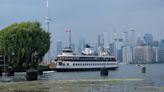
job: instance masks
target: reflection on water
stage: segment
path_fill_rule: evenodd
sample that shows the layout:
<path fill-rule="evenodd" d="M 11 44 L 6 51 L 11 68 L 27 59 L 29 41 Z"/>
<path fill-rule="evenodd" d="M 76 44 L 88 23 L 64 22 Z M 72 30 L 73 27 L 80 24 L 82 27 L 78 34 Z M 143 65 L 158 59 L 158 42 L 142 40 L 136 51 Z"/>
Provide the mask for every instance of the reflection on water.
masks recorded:
<path fill-rule="evenodd" d="M 149 65 L 145 65 L 146 67 L 146 73 L 141 73 L 141 67 L 139 67 L 135 65 L 120 65 L 120 66 L 117 70 L 113 71 L 109 71 L 109 76 L 105 77 L 101 77 L 99 71 L 81 72 L 46 72 L 41 76 L 39 76 L 39 80 L 38 81 L 28 82 L 25 80 L 25 73 L 16 73 L 14 77 L 10 77 L 8 81 L 17 81 L 17 82 L 0 82 L 0 92 L 164 92 L 164 71 L 163 73 L 164 68 L 164 64 L 151 64 Z M 1 81 L 4 79 L 2 78 L 1 77 Z"/>

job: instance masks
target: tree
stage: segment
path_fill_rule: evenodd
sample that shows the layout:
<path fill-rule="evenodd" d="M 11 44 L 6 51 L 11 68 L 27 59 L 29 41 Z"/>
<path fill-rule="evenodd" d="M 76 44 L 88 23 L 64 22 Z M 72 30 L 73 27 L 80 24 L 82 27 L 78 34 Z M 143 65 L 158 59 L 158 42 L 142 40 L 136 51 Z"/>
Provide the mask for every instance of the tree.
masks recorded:
<path fill-rule="evenodd" d="M 6 57 L 7 58 L 6 63 L 13 68 L 22 67 L 28 68 L 31 66 L 35 67 L 36 68 L 38 64 L 42 61 L 43 56 L 46 54 L 50 47 L 50 33 L 46 32 L 42 27 L 41 29 L 41 24 L 38 22 L 22 22 L 20 23 L 15 23 L 5 28 L 0 31 L 0 38 L 1 48 L 3 53 Z"/>

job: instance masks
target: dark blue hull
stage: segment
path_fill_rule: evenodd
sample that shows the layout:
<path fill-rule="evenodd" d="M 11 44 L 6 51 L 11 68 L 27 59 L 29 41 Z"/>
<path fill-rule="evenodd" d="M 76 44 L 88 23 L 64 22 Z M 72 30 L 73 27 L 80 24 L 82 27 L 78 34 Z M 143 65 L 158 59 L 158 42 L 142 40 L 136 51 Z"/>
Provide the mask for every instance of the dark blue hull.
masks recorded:
<path fill-rule="evenodd" d="M 62 68 L 58 69 L 54 69 L 55 71 L 60 72 L 72 72 L 85 71 L 98 71 L 102 68 Z M 115 70 L 119 67 L 112 67 L 110 68 L 106 68 L 109 70 Z"/>

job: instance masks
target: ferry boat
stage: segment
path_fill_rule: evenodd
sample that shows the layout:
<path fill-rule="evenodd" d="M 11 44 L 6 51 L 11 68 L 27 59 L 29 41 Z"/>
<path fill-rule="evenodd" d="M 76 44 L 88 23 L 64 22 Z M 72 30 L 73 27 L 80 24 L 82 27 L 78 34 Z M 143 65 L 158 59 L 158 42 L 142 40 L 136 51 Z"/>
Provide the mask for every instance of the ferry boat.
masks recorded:
<path fill-rule="evenodd" d="M 70 47 L 66 48 L 63 49 L 61 54 L 58 55 L 55 60 L 55 70 L 59 72 L 74 71 L 78 71 L 95 70 L 101 70 L 99 69 L 106 67 L 104 68 L 111 69 L 116 69 L 118 68 L 118 64 L 114 56 L 110 55 L 111 54 L 104 50 L 103 50 L 98 54 L 94 54 L 89 45 L 86 45 L 85 49 L 83 50 L 81 55 L 76 55 Z"/>

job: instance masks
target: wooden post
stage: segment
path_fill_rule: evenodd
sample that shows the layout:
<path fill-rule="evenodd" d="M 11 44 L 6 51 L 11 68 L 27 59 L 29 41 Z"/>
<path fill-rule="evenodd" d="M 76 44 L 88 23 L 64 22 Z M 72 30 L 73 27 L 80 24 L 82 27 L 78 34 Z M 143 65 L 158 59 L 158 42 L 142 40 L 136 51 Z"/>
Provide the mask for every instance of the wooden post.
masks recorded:
<path fill-rule="evenodd" d="M 37 77 L 38 73 L 37 75 L 37 70 L 36 70 L 33 68 L 32 68 L 26 71 L 26 79 L 29 81 L 37 80 L 38 78 Z"/>
<path fill-rule="evenodd" d="M 104 67 L 100 69 L 100 75 L 103 76 L 108 76 L 108 69 Z"/>

